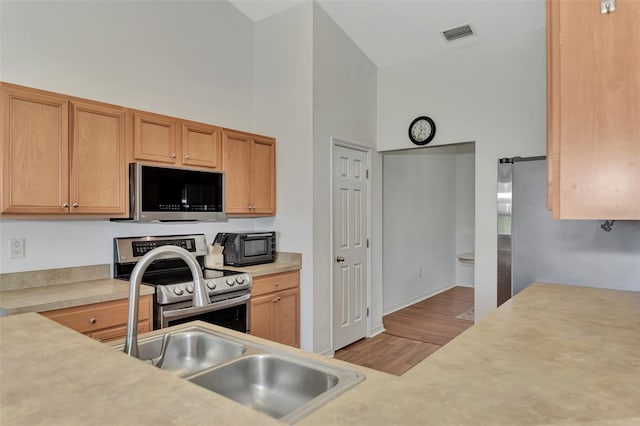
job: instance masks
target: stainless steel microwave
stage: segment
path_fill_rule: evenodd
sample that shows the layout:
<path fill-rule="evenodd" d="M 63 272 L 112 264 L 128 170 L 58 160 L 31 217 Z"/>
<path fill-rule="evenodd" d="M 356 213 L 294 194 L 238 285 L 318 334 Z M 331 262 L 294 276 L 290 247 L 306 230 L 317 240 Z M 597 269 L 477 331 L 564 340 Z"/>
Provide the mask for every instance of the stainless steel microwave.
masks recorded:
<path fill-rule="evenodd" d="M 276 244 L 276 232 L 242 232 L 240 233 L 218 233 L 214 242 L 219 243 L 223 246 L 224 265 L 243 266 L 275 262 Z"/>
<path fill-rule="evenodd" d="M 174 221 L 217 221 L 226 220 L 226 215 L 224 207 L 224 172 L 194 170 L 178 168 L 154 166 L 131 162 L 129 171 L 130 207 L 130 221 L 142 222 L 151 221 L 169 222 Z"/>

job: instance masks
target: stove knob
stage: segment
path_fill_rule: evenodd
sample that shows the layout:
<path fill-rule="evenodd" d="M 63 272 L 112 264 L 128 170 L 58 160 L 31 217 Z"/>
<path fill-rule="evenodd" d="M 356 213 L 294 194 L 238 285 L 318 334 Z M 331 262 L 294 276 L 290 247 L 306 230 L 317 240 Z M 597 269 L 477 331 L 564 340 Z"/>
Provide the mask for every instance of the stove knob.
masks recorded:
<path fill-rule="evenodd" d="M 233 286 L 235 283 L 235 279 L 233 278 L 227 278 L 226 282 L 228 286 Z"/>
<path fill-rule="evenodd" d="M 194 288 L 192 284 L 189 284 L 188 286 L 187 284 L 186 291 L 189 293 L 193 293 Z"/>
<path fill-rule="evenodd" d="M 210 280 L 209 282 L 208 280 L 206 284 L 209 289 L 214 290 L 216 287 L 216 285 L 214 281 Z"/>
<path fill-rule="evenodd" d="M 240 276 L 236 278 L 236 282 L 240 285 L 242 285 L 245 281 L 243 276 Z"/>
<path fill-rule="evenodd" d="M 175 295 L 180 296 L 184 294 L 183 288 L 177 287 L 173 289 L 173 291 Z"/>

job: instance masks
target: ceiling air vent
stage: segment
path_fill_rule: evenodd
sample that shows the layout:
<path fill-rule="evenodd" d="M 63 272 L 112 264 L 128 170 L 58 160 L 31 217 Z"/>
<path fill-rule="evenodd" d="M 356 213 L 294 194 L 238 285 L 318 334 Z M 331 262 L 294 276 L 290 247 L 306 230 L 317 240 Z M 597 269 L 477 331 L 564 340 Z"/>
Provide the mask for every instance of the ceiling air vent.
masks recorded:
<path fill-rule="evenodd" d="M 447 41 L 451 41 L 465 37 L 469 36 L 474 35 L 472 27 L 468 24 L 461 26 L 442 31 L 442 33 Z"/>

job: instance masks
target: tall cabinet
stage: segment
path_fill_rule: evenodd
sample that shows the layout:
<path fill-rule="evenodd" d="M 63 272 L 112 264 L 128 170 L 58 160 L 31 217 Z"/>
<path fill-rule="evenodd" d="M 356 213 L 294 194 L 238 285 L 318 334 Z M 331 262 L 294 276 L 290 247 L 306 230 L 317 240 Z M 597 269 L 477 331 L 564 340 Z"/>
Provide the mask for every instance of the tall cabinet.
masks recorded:
<path fill-rule="evenodd" d="M 606 5 L 614 3 L 595 0 L 547 0 L 548 116 L 548 138 L 547 149 L 549 168 L 548 203 L 555 219 L 640 219 L 640 53 L 640 2 L 636 0 L 615 0 L 615 10 L 607 10 Z"/>
<path fill-rule="evenodd" d="M 225 199 L 226 210 L 228 214 L 251 216 L 262 216 L 275 215 L 276 210 L 275 181 L 275 139 L 243 132 L 224 129 L 222 136 L 222 147 L 226 186 Z"/>

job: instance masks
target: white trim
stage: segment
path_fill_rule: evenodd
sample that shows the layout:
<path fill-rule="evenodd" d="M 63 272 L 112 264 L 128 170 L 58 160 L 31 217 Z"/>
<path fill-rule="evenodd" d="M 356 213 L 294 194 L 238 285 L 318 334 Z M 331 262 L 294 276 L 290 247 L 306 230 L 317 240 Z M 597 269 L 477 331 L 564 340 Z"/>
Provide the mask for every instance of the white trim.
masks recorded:
<path fill-rule="evenodd" d="M 434 290 L 430 292 L 419 295 L 409 300 L 402 303 L 401 305 L 395 306 L 388 311 L 387 312 L 383 312 L 383 316 L 387 315 L 422 301 L 432 297 L 438 294 L 448 290 L 454 287 L 458 286 L 458 284 L 452 284 L 439 289 Z"/>
<path fill-rule="evenodd" d="M 368 337 L 374 337 L 386 331 L 386 330 L 383 325 L 372 330 L 371 335 Z"/>
<path fill-rule="evenodd" d="M 326 356 L 330 358 L 332 358 L 334 357 L 334 353 L 332 349 L 327 349 L 318 353 L 321 355 Z"/>
<path fill-rule="evenodd" d="M 370 243 L 367 249 L 367 306 L 369 310 L 369 314 L 367 317 L 367 328 L 365 337 L 372 337 L 371 322 L 371 244 L 372 225 L 371 216 L 371 211 L 372 205 L 371 196 L 371 184 L 372 180 L 371 165 L 372 160 L 371 147 L 364 144 L 340 138 L 331 137 L 330 142 L 331 151 L 330 154 L 330 225 L 330 256 L 329 261 L 330 281 L 330 353 L 335 353 L 333 337 L 333 313 L 334 309 L 333 302 L 333 273 L 334 263 L 333 243 L 334 225 L 333 221 L 334 211 L 333 201 L 334 195 L 334 183 L 333 172 L 334 164 L 333 160 L 336 146 L 359 151 L 366 153 L 367 163 L 367 170 L 369 170 L 369 176 L 367 180 L 367 237 Z"/>

